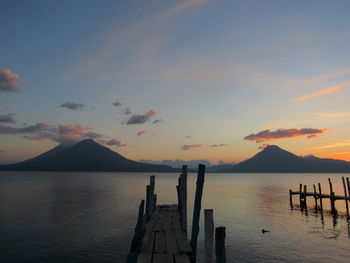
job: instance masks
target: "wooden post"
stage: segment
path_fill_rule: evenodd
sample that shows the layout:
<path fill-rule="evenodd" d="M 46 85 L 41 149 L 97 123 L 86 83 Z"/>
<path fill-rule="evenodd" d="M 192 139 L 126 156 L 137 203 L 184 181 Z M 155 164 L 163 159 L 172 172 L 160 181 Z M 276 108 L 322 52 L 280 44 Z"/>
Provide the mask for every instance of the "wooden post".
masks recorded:
<path fill-rule="evenodd" d="M 205 231 L 204 235 L 205 241 L 205 263 L 211 263 L 213 258 L 213 246 L 214 230 L 213 211 L 213 209 L 205 209 L 204 212 L 205 219 L 204 222 L 204 227 Z"/>
<path fill-rule="evenodd" d="M 225 244 L 225 235 L 226 237 L 225 231 L 225 227 L 217 227 L 215 230 L 215 238 L 216 256 L 216 263 L 226 263 L 226 259 Z"/>
<path fill-rule="evenodd" d="M 332 179 L 328 178 L 330 191 L 330 199 L 331 207 L 331 211 L 334 215 L 336 212 L 335 205 L 335 201 L 333 189 L 331 180 Z"/>
<path fill-rule="evenodd" d="M 293 207 L 292 198 L 292 191 L 293 190 L 289 189 L 289 196 L 290 206 Z"/>
<path fill-rule="evenodd" d="M 153 213 L 156 207 L 157 201 L 157 194 L 154 194 L 153 197 L 154 197 L 153 200 L 153 209 L 152 213 Z"/>
<path fill-rule="evenodd" d="M 347 191 L 349 195 L 350 198 L 350 186 L 349 177 L 346 178 L 347 186 L 347 190 L 349 191 Z"/>
<path fill-rule="evenodd" d="M 187 165 L 183 165 L 182 168 L 182 172 L 181 179 L 180 183 L 181 183 L 180 187 L 181 197 L 181 206 L 182 224 L 182 229 L 186 234 L 187 232 Z"/>
<path fill-rule="evenodd" d="M 183 218 L 182 211 L 182 202 L 183 198 L 182 195 L 181 182 L 182 178 L 181 175 L 178 179 L 177 194 L 178 192 L 178 210 L 180 218 L 180 223 L 182 227 Z"/>
<path fill-rule="evenodd" d="M 307 185 L 304 185 L 304 196 L 303 207 L 306 208 L 307 206 L 307 194 L 306 196 L 307 190 Z"/>
<path fill-rule="evenodd" d="M 152 214 L 155 208 L 155 198 L 154 194 L 155 188 L 155 175 L 151 175 L 150 178 L 151 194 L 151 205 L 150 210 L 151 208 L 151 214 Z"/>
<path fill-rule="evenodd" d="M 153 197 L 152 192 L 152 187 L 151 185 L 147 185 L 146 190 L 146 220 L 148 221 L 150 219 L 152 212 L 153 205 L 152 204 Z"/>
<path fill-rule="evenodd" d="M 347 197 L 348 197 L 348 193 L 345 181 L 345 179 L 346 178 L 342 177 L 342 180 L 344 192 L 344 196 Z M 347 217 L 349 217 L 348 202 L 348 201 L 346 198 L 345 201 L 346 209 Z"/>
<path fill-rule="evenodd" d="M 141 245 L 142 239 L 144 232 L 144 224 L 143 220 L 144 216 L 143 217 L 144 211 L 144 205 L 145 201 L 143 200 L 142 200 L 139 207 L 138 218 L 137 223 L 135 229 L 134 235 L 131 246 L 129 254 L 127 256 L 127 261 L 128 263 L 132 263 L 137 262 L 137 254 L 139 251 Z"/>
<path fill-rule="evenodd" d="M 319 193 L 320 204 L 321 214 L 323 211 L 323 205 L 322 196 L 321 185 L 322 184 L 318 183 Z"/>
<path fill-rule="evenodd" d="M 316 211 L 318 207 L 317 200 L 317 195 L 316 197 L 317 193 L 315 184 L 313 184 L 314 194 L 315 194 L 314 197 L 315 205 L 315 209 Z"/>
<path fill-rule="evenodd" d="M 302 196 L 303 196 L 302 193 L 302 184 L 300 184 L 299 187 L 299 195 L 300 207 L 303 207 Z"/>
<path fill-rule="evenodd" d="M 195 198 L 193 214 L 192 229 L 191 239 L 190 243 L 193 250 L 196 252 L 199 229 L 200 212 L 201 208 L 201 201 L 202 197 L 204 180 L 205 172 L 205 165 L 201 164 L 199 164 L 197 177 Z"/>

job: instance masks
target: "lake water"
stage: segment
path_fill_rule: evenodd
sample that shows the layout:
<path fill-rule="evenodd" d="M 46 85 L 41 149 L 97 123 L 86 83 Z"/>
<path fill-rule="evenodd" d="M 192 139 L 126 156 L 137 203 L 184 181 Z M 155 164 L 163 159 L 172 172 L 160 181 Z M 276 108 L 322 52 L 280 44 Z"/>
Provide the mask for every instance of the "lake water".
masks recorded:
<path fill-rule="evenodd" d="M 131 173 L 73 173 L 37 172 L 0 172 L 0 262 L 124 262 L 129 248 L 137 218 L 137 211 L 140 200 L 145 198 L 145 187 L 149 180 L 149 174 Z M 322 182 L 323 192 L 329 193 L 327 177 L 332 178 L 335 192 L 342 195 L 341 174 L 206 174 L 202 204 L 202 209 L 213 207 L 215 226 L 226 226 L 226 246 L 228 262 L 349 262 L 350 239 L 348 222 L 344 213 L 345 209 L 345 201 L 337 201 L 336 206 L 339 211 L 339 217 L 335 219 L 326 211 L 323 216 L 314 212 L 313 208 L 314 198 L 308 198 L 309 209 L 307 213 L 302 212 L 297 207 L 290 209 L 288 189 L 299 189 L 299 183 L 307 184 L 311 191 L 313 183 Z M 176 191 L 177 174 L 156 174 L 156 192 L 159 203 L 177 203 Z M 188 184 L 188 202 L 189 231 L 191 226 L 196 175 L 190 173 Z M 203 222 L 202 220 L 198 246 L 198 262 L 202 262 L 203 246 Z M 329 209 L 329 201 L 324 199 L 324 209 Z M 264 234 L 260 233 L 263 228 L 272 231 Z M 294 203 L 299 203 L 295 196 Z"/>

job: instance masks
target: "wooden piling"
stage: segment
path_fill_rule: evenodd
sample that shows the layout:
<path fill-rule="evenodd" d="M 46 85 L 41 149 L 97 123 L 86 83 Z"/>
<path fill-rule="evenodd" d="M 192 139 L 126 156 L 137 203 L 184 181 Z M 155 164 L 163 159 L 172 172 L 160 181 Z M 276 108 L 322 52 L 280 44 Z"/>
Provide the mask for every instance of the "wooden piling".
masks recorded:
<path fill-rule="evenodd" d="M 347 191 L 350 198 L 350 186 L 349 177 L 346 178 L 347 186 Z"/>
<path fill-rule="evenodd" d="M 292 198 L 292 189 L 289 189 L 289 196 L 290 206 L 293 207 Z"/>
<path fill-rule="evenodd" d="M 300 207 L 304 207 L 303 206 L 302 194 L 299 195 Z M 301 194 L 302 190 L 302 184 L 300 184 L 299 187 L 299 191 Z"/>
<path fill-rule="evenodd" d="M 181 222 L 182 230 L 187 233 L 187 165 L 183 165 L 182 168 L 182 170 L 181 179 L 179 183 L 181 196 L 181 214 L 182 220 Z"/>
<path fill-rule="evenodd" d="M 199 164 L 198 169 L 195 198 L 194 205 L 193 215 L 192 228 L 191 240 L 190 243 L 192 248 L 194 252 L 196 252 L 199 229 L 200 212 L 201 208 L 201 201 L 202 197 L 204 180 L 205 172 L 205 165 L 201 164 Z"/>
<path fill-rule="evenodd" d="M 152 204 L 153 202 L 152 187 L 151 185 L 147 185 L 146 188 L 146 218 L 147 222 L 150 218 L 152 213 L 153 206 Z"/>
<path fill-rule="evenodd" d="M 317 202 L 317 198 L 318 198 L 316 194 L 317 194 L 316 187 L 314 183 L 313 186 L 315 196 L 314 194 L 315 207 L 315 210 L 317 210 L 318 206 Z"/>
<path fill-rule="evenodd" d="M 143 239 L 144 229 L 144 207 L 145 201 L 141 199 L 141 202 L 139 206 L 138 218 L 134 233 L 134 237 L 133 237 L 131 246 L 130 251 L 127 257 L 127 262 L 130 263 L 136 263 L 137 258 L 137 254 L 140 248 L 142 237 Z"/>
<path fill-rule="evenodd" d="M 217 227 L 215 230 L 215 234 L 216 260 L 217 263 L 226 263 L 226 259 L 225 244 L 225 235 L 226 237 L 225 231 L 225 227 Z"/>
<path fill-rule="evenodd" d="M 321 214 L 323 211 L 323 205 L 322 196 L 321 185 L 322 184 L 318 183 L 319 192 L 320 206 Z"/>
<path fill-rule="evenodd" d="M 306 208 L 307 206 L 307 194 L 306 196 L 307 190 L 307 185 L 304 185 L 304 194 L 303 207 Z"/>
<path fill-rule="evenodd" d="M 176 188 L 177 188 L 178 200 L 178 212 L 179 212 L 181 227 L 182 225 L 182 201 L 183 197 L 182 199 L 181 186 L 181 178 L 182 180 L 181 175 L 178 179 L 178 184 Z"/>
<path fill-rule="evenodd" d="M 331 207 L 331 211 L 334 215 L 336 212 L 335 205 L 335 201 L 333 189 L 332 183 L 330 178 L 328 178 L 330 191 L 330 199 Z"/>
<path fill-rule="evenodd" d="M 205 219 L 204 222 L 204 227 L 205 231 L 204 235 L 205 241 L 205 263 L 211 263 L 213 258 L 213 248 L 214 228 L 213 213 L 213 209 L 205 209 L 204 212 Z"/>
<path fill-rule="evenodd" d="M 342 177 L 342 181 L 344 192 L 344 196 L 347 197 L 348 197 L 348 193 L 347 188 L 345 181 L 345 179 L 346 178 Z M 349 216 L 348 201 L 349 200 L 345 199 L 346 210 L 347 216 L 348 218 Z"/>

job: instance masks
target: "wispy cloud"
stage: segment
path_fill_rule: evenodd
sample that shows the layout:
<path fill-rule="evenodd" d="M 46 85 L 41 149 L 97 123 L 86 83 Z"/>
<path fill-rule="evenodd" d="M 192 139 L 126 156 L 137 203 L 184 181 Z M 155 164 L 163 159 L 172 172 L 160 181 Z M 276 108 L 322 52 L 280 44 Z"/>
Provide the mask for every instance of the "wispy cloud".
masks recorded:
<path fill-rule="evenodd" d="M 13 118 L 18 115 L 15 113 L 6 113 L 8 114 L 4 114 L 0 115 L 0 123 L 14 123 L 17 121 Z"/>
<path fill-rule="evenodd" d="M 295 128 L 291 128 L 289 129 L 279 129 L 275 131 L 266 130 L 258 132 L 259 133 L 254 134 L 254 133 L 244 137 L 244 140 L 250 140 L 259 143 L 272 140 L 280 139 L 293 138 L 305 135 L 307 135 L 307 139 L 309 139 L 314 138 L 328 130 L 328 129 L 305 128 L 299 129 Z"/>
<path fill-rule="evenodd" d="M 210 144 L 212 145 L 208 145 L 208 147 L 214 147 L 214 148 L 218 147 L 222 147 L 228 145 L 226 144 Z"/>
<path fill-rule="evenodd" d="M 300 102 L 312 99 L 318 97 L 333 93 L 341 90 L 349 86 L 350 86 L 350 82 L 340 84 L 331 86 L 324 89 L 320 90 L 307 94 L 292 99 L 293 102 Z"/>
<path fill-rule="evenodd" d="M 316 147 L 311 148 L 313 149 L 322 149 L 335 148 L 339 147 L 350 146 L 350 140 L 343 140 L 345 141 L 330 144 L 322 146 Z"/>
<path fill-rule="evenodd" d="M 322 75 L 318 76 L 312 78 L 312 80 L 319 81 L 325 81 L 341 76 L 345 75 L 349 75 L 350 73 L 350 69 L 345 69 L 347 70 L 343 70 L 338 72 L 327 74 Z"/>
<path fill-rule="evenodd" d="M 42 122 L 32 125 L 28 125 L 21 127 L 17 127 L 5 125 L 0 123 L 0 134 L 18 135 L 17 134 L 23 135 L 24 138 L 37 141 L 50 140 L 65 145 L 70 145 L 78 142 L 84 139 L 94 139 L 98 142 L 105 145 L 116 146 L 126 146 L 126 144 L 123 144 L 119 138 L 112 138 L 105 134 L 98 133 L 93 131 L 93 128 L 85 125 L 73 124 L 66 124 L 50 125 L 46 122 Z"/>
<path fill-rule="evenodd" d="M 157 115 L 157 112 L 153 110 L 150 110 L 144 114 L 133 114 L 131 117 L 127 119 L 126 124 L 142 124 L 150 120 L 150 118 Z"/>
<path fill-rule="evenodd" d="M 137 136 L 140 136 L 145 134 L 148 132 L 146 130 L 142 130 L 138 132 L 137 131 Z"/>
<path fill-rule="evenodd" d="M 201 144 L 187 144 L 180 147 L 184 150 L 190 150 L 204 146 Z"/>
<path fill-rule="evenodd" d="M 20 78 L 19 74 L 14 73 L 9 69 L 4 69 L 0 71 L 0 93 L 1 91 L 6 92 L 15 92 L 20 90 Z"/>
<path fill-rule="evenodd" d="M 113 106 L 118 107 L 123 105 L 120 101 L 116 101 L 112 103 Z"/>
<path fill-rule="evenodd" d="M 59 107 L 65 108 L 73 110 L 82 110 L 85 106 L 83 104 L 75 103 L 69 101 L 65 103 L 60 105 Z"/>
<path fill-rule="evenodd" d="M 313 113 L 313 115 L 323 117 L 331 118 L 335 118 L 348 117 L 350 116 L 350 112 L 335 112 L 333 113 Z"/>

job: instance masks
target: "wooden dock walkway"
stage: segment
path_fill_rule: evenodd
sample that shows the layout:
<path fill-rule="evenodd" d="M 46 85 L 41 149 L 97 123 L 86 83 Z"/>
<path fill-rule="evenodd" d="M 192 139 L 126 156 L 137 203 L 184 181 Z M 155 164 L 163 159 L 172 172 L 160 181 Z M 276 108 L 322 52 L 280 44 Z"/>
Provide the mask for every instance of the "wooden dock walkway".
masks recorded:
<path fill-rule="evenodd" d="M 203 190 L 205 170 L 205 166 L 200 164 L 198 170 L 196 189 L 194 204 L 191 236 L 191 240 L 187 240 L 187 166 L 183 166 L 182 173 L 178 179 L 178 184 L 176 187 L 178 200 L 178 204 L 170 205 L 156 205 L 157 201 L 157 196 L 154 192 L 155 188 L 155 176 L 150 176 L 150 183 L 146 188 L 146 199 L 141 201 L 139 208 L 138 218 L 130 250 L 127 256 L 127 263 L 195 263 L 201 210 L 201 203 Z M 205 263 L 211 263 L 213 258 L 214 242 L 214 232 L 213 209 L 204 209 L 205 239 Z M 215 230 L 215 254 L 217 263 L 226 263 L 225 240 L 225 227 L 217 227 Z"/>
<path fill-rule="evenodd" d="M 137 261 L 140 263 L 190 263 L 194 255 L 194 253 L 187 238 L 186 233 L 182 231 L 181 227 L 180 218 L 177 205 L 161 205 L 156 207 L 150 219 L 145 228 L 145 231 Z"/>

